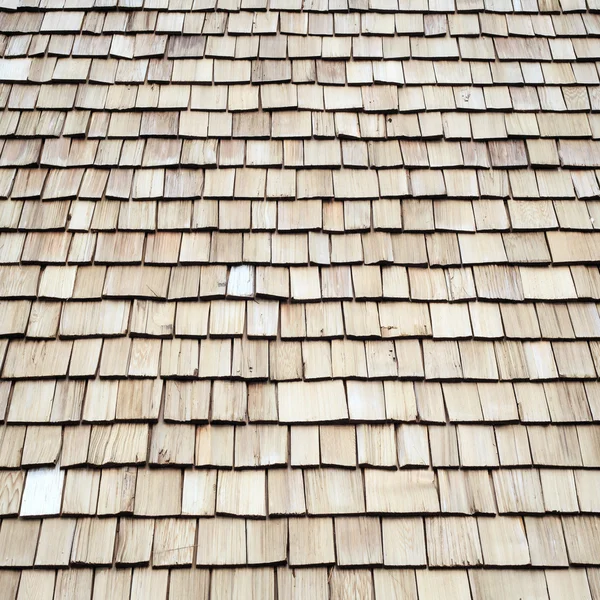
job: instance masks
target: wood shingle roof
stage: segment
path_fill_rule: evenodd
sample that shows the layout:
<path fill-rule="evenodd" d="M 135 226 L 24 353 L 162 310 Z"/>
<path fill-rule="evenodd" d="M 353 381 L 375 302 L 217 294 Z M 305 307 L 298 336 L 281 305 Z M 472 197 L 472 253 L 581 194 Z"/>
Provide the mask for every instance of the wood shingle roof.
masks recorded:
<path fill-rule="evenodd" d="M 597 0 L 0 0 L 0 600 L 130 600 L 217 599 L 600 600 L 600 184 L 600 5 Z"/>

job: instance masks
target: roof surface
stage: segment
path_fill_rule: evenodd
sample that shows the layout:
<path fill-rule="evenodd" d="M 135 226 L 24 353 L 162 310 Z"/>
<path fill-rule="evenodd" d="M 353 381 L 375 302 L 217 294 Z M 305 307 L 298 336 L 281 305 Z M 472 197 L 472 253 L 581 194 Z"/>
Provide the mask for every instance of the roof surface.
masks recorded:
<path fill-rule="evenodd" d="M 600 270 L 600 2 L 593 0 L 414 0 L 220 0 L 3 0 L 0 22 L 0 591 L 1 600 L 331 599 L 410 600 L 600 600 Z"/>

